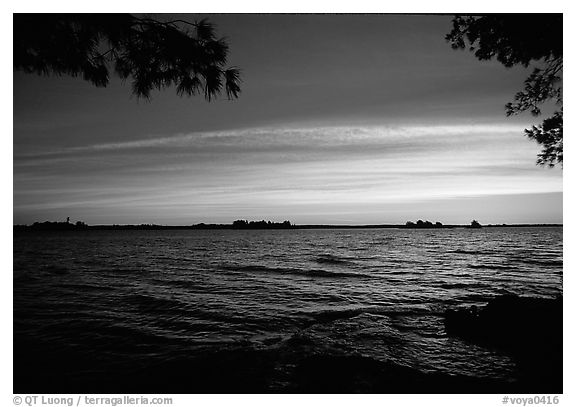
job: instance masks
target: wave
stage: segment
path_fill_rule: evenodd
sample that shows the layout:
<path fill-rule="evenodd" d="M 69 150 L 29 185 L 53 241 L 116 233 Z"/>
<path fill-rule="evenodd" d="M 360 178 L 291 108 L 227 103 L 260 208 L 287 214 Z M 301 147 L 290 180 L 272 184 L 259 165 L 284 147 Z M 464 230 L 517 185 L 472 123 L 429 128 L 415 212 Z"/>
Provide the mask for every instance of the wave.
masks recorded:
<path fill-rule="evenodd" d="M 350 259 L 352 258 L 341 257 L 330 254 L 325 254 L 319 256 L 315 258 L 315 262 L 319 263 L 319 264 L 342 265 L 349 265 L 356 264 Z"/>
<path fill-rule="evenodd" d="M 366 274 L 349 272 L 351 273 L 343 272 L 339 272 L 320 269 L 308 269 L 290 268 L 270 267 L 258 265 L 247 265 L 245 266 L 224 266 L 223 268 L 229 271 L 240 272 L 248 272 L 267 273 L 278 274 L 297 275 L 309 277 L 341 278 L 370 278 L 371 276 Z"/>
<path fill-rule="evenodd" d="M 85 270 L 84 271 L 92 273 L 98 273 L 104 275 L 121 275 L 141 273 L 146 270 L 141 269 L 143 268 L 132 268 L 118 267 L 120 268 L 112 267 L 106 268 L 97 268 Z"/>
<path fill-rule="evenodd" d="M 361 315 L 381 317 L 391 317 L 389 318 L 412 316 L 416 317 L 425 316 L 441 316 L 444 310 L 433 310 L 426 306 L 414 306 L 407 308 L 398 308 L 394 306 L 366 306 L 362 307 L 339 309 L 333 309 L 303 313 L 305 316 L 313 319 L 313 324 L 320 323 L 327 323 L 339 320 L 355 318 Z"/>
<path fill-rule="evenodd" d="M 450 253 L 461 254 L 478 255 L 486 255 L 493 254 L 493 252 L 482 250 L 472 250 L 460 249 L 457 249 L 453 250 L 449 250 L 445 252 Z"/>
<path fill-rule="evenodd" d="M 48 265 L 43 268 L 43 272 L 44 271 L 50 274 L 57 275 L 61 275 L 68 274 L 70 271 L 67 267 L 59 265 Z"/>
<path fill-rule="evenodd" d="M 365 251 L 369 250 L 369 247 L 365 246 L 367 247 L 358 247 L 348 248 L 348 250 L 353 251 Z"/>
<path fill-rule="evenodd" d="M 125 301 L 129 304 L 134 305 L 140 312 L 159 314 L 168 314 L 173 315 L 174 311 L 182 311 L 186 307 L 180 301 L 172 299 L 156 297 L 143 294 L 134 294 L 126 297 Z"/>
<path fill-rule="evenodd" d="M 30 283 L 42 281 L 44 280 L 41 277 L 30 272 L 18 272 L 14 269 L 14 275 L 13 279 L 14 283 Z"/>
<path fill-rule="evenodd" d="M 481 288 L 486 286 L 485 284 L 479 283 L 444 283 L 439 285 L 440 288 L 448 289 L 467 288 Z"/>
<path fill-rule="evenodd" d="M 493 264 L 469 264 L 467 268 L 478 269 L 499 270 L 517 271 L 521 270 L 518 267 L 514 266 L 499 265 Z"/>
<path fill-rule="evenodd" d="M 563 260 L 543 260 L 523 259 L 516 260 L 526 264 L 544 266 L 559 267 L 563 267 Z"/>
<path fill-rule="evenodd" d="M 68 284 L 62 284 L 61 287 L 70 289 L 81 292 L 84 291 L 111 291 L 115 289 L 115 287 L 107 285 L 103 285 L 83 284 L 76 284 L 70 283 Z"/>
<path fill-rule="evenodd" d="M 362 314 L 368 310 L 365 308 L 355 308 L 351 309 L 340 309 L 326 310 L 310 312 L 305 312 L 304 315 L 309 318 L 311 318 L 310 324 L 307 324 L 308 327 L 315 324 L 322 323 L 326 323 L 333 322 L 337 320 L 354 318 Z"/>

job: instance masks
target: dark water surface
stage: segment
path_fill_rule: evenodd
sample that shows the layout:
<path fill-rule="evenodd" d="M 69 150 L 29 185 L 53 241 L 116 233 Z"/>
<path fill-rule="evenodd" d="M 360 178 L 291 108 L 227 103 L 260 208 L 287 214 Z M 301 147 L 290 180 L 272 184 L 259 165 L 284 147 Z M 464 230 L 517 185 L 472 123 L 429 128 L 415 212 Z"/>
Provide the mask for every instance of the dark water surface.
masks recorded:
<path fill-rule="evenodd" d="M 445 335 L 442 315 L 446 308 L 485 303 L 496 295 L 511 293 L 525 296 L 554 297 L 562 293 L 562 227 L 555 227 L 420 230 L 385 229 L 303 230 L 78 231 L 63 233 L 15 233 L 14 238 L 14 303 L 15 391 L 38 392 L 45 390 L 68 392 L 130 391 L 152 392 L 166 388 L 173 392 L 191 393 L 209 391 L 294 391 L 294 377 L 301 379 L 303 358 L 358 358 L 364 363 L 390 363 L 405 371 L 515 381 L 515 364 L 507 355 Z M 166 386 L 153 388 L 164 380 Z"/>

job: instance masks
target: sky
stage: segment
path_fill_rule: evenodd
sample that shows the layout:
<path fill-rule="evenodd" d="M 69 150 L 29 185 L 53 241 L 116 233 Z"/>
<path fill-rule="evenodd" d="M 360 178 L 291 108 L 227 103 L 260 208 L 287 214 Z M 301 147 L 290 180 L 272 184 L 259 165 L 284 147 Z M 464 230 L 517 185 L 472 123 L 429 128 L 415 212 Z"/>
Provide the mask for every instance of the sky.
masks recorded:
<path fill-rule="evenodd" d="M 562 223 L 562 168 L 547 169 L 535 164 L 540 147 L 523 136 L 523 129 L 541 121 L 528 114 L 506 118 L 504 106 L 522 87 L 529 70 L 519 67 L 507 69 L 495 61 L 478 61 L 470 51 L 453 51 L 444 38 L 451 27 L 449 16 L 372 15 L 209 15 L 230 46 L 229 63 L 242 69 L 242 94 L 232 102 L 224 97 L 209 103 L 199 97 L 179 98 L 173 88 L 154 92 L 149 102 L 131 96 L 130 85 L 114 78 L 107 88 L 96 88 L 76 77 L 41 77 L 14 71 L 14 146 L 13 178 L 14 224 L 51 220 L 81 220 L 91 224 L 157 224 L 230 223 L 236 219 L 290 221 L 297 224 L 366 224 L 399 223 L 420 219 L 456 224 L 476 219 L 482 223 Z M 193 21 L 204 15 L 179 16 Z"/>

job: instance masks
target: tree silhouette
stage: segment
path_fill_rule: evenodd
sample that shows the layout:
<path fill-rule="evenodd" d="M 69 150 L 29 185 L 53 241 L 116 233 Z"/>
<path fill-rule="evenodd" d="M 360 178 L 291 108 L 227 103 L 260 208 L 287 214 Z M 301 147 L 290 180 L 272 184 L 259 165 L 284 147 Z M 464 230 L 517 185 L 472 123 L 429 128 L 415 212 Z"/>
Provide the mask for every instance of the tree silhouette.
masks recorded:
<path fill-rule="evenodd" d="M 542 145 L 542 151 L 538 156 L 537 164 L 553 167 L 558 163 L 563 164 L 563 112 L 562 89 L 563 43 L 562 31 L 563 27 L 562 14 L 529 14 L 513 15 L 509 14 L 477 17 L 465 17 L 457 16 L 452 20 L 453 29 L 445 36 L 455 50 L 469 48 L 479 60 L 490 60 L 494 57 L 506 67 L 511 67 L 519 64 L 525 67 L 533 65 L 533 71 L 524 82 L 524 90 L 516 94 L 513 102 L 508 103 L 505 107 L 508 116 L 528 111 L 537 116 L 541 114 L 540 105 L 550 100 L 555 102 L 559 108 L 551 117 L 546 119 L 539 125 L 525 130 L 525 134 L 531 139 Z"/>
<path fill-rule="evenodd" d="M 471 223 L 470 228 L 480 228 L 482 227 L 480 223 L 476 220 L 472 220 Z"/>
<path fill-rule="evenodd" d="M 149 98 L 152 90 L 175 86 L 179 96 L 201 94 L 209 101 L 224 90 L 229 98 L 237 98 L 240 91 L 240 71 L 236 68 L 226 68 L 228 45 L 225 39 L 216 37 L 213 25 L 205 19 L 198 22 L 190 22 L 182 20 L 160 21 L 149 18 L 139 18 L 129 14 L 14 14 L 14 68 L 29 73 L 79 76 L 99 87 L 105 87 L 109 82 L 111 68 L 123 80 L 131 79 L 133 93 L 138 97 Z"/>

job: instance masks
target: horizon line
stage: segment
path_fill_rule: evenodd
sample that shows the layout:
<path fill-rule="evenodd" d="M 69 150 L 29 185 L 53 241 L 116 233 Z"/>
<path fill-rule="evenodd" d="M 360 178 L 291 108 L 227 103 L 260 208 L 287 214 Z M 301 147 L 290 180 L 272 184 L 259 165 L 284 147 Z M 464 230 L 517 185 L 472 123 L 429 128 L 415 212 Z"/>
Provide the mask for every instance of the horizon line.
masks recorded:
<path fill-rule="evenodd" d="M 181 228 L 203 226 L 233 226 L 233 222 L 229 223 L 207 223 L 203 222 L 190 224 L 167 224 L 147 223 L 129 224 L 131 223 L 93 224 L 89 224 L 79 221 L 84 227 L 134 227 L 141 226 L 176 228 Z M 289 221 L 291 228 L 314 227 L 353 227 L 357 228 L 366 227 L 406 227 L 406 223 L 380 223 L 358 224 L 335 224 L 315 223 L 297 224 Z M 563 222 L 561 223 L 551 222 L 553 223 L 490 223 L 480 224 L 483 226 L 563 226 Z M 44 221 L 42 222 L 37 221 L 31 224 L 21 224 L 13 223 L 13 226 L 31 226 L 35 224 L 42 224 L 46 223 L 57 224 L 65 224 L 76 225 L 75 222 Z M 462 227 L 469 226 L 471 223 L 459 224 L 461 223 L 447 224 L 440 224 L 444 227 Z M 278 222 L 268 221 L 264 221 L 273 224 L 282 224 L 283 221 Z M 248 222 L 263 222 L 261 220 Z"/>

